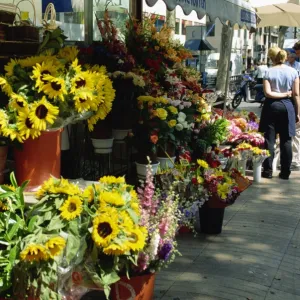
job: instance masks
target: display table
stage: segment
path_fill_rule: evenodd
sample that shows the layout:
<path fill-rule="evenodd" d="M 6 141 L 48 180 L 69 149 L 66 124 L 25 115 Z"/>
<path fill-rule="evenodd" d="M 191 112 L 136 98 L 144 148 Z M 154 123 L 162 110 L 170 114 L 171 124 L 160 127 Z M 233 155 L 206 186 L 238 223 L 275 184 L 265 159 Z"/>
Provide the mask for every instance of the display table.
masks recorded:
<path fill-rule="evenodd" d="M 85 189 L 88 186 L 92 184 L 96 184 L 99 182 L 95 181 L 86 181 L 83 179 L 76 179 L 72 180 L 69 180 L 70 183 L 73 183 L 78 185 L 81 189 Z M 26 192 L 24 193 L 25 203 L 29 205 L 33 205 L 37 203 L 38 201 L 35 196 L 35 193 L 33 192 Z"/>

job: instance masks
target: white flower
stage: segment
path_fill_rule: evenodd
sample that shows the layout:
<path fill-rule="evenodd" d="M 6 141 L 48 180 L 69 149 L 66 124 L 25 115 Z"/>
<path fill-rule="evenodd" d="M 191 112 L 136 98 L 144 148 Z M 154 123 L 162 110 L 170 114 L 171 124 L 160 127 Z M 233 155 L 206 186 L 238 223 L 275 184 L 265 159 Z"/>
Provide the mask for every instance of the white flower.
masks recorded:
<path fill-rule="evenodd" d="M 179 131 L 183 130 L 183 125 L 181 124 L 177 124 L 175 128 L 176 128 L 177 131 Z"/>
<path fill-rule="evenodd" d="M 185 120 L 186 118 L 186 114 L 182 112 L 179 112 L 178 114 L 178 118 Z"/>
<path fill-rule="evenodd" d="M 188 121 L 184 121 L 182 124 L 185 129 L 187 129 L 189 126 L 187 122 Z"/>
<path fill-rule="evenodd" d="M 156 230 L 153 234 L 149 245 L 147 251 L 149 254 L 150 260 L 154 260 L 157 254 L 160 240 L 160 236 L 158 232 L 158 230 Z"/>
<path fill-rule="evenodd" d="M 184 109 L 184 106 L 183 105 L 179 105 L 179 109 L 182 110 Z"/>
<path fill-rule="evenodd" d="M 118 64 L 124 64 L 124 61 L 120 59 L 118 60 Z"/>

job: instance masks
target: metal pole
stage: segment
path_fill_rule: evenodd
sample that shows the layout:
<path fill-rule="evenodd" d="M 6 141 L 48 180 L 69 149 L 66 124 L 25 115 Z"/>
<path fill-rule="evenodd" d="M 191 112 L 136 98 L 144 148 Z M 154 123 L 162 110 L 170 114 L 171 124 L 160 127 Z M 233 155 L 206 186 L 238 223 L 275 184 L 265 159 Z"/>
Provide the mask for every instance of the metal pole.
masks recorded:
<path fill-rule="evenodd" d="M 225 97 L 224 101 L 223 112 L 223 116 L 225 116 L 227 108 L 226 105 L 228 93 L 230 80 L 230 71 L 231 55 L 232 45 L 234 30 L 233 28 L 230 28 L 230 41 L 229 39 L 230 46 L 230 50 L 229 54 L 227 58 L 228 62 L 227 67 L 226 82 L 225 89 L 225 93 L 224 97 Z"/>
<path fill-rule="evenodd" d="M 93 24 L 94 26 L 93 19 L 94 21 L 93 14 L 93 1 L 91 0 L 84 0 L 84 30 L 85 44 L 88 45 L 92 44 L 93 40 Z"/>

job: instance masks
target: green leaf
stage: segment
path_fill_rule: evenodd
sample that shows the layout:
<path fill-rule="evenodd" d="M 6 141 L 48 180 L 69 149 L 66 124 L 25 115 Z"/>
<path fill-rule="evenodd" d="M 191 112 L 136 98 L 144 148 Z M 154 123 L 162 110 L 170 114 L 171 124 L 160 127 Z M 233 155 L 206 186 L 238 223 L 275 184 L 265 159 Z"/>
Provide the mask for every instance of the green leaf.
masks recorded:
<path fill-rule="evenodd" d="M 17 255 L 18 250 L 18 246 L 16 245 L 10 250 L 9 259 L 9 260 L 12 266 L 14 265 Z"/>
<path fill-rule="evenodd" d="M 19 224 L 18 223 L 14 223 L 11 227 L 7 233 L 7 237 L 9 241 L 10 240 L 11 241 L 17 232 L 19 228 Z"/>
<path fill-rule="evenodd" d="M 23 209 L 25 205 L 25 204 L 23 191 L 25 191 L 21 188 L 18 188 L 17 190 L 18 196 L 20 203 L 20 205 Z"/>
<path fill-rule="evenodd" d="M 6 193 L 0 194 L 0 199 L 4 199 L 12 196 L 16 194 L 13 192 L 8 192 Z"/>
<path fill-rule="evenodd" d="M 35 215 L 37 216 L 33 216 L 30 220 L 28 226 L 28 230 L 29 232 L 33 232 L 34 228 L 36 224 L 37 219 L 38 221 L 39 216 Z"/>
<path fill-rule="evenodd" d="M 64 228 L 66 224 L 65 223 L 60 217 L 61 216 L 57 216 L 53 218 L 50 222 L 47 228 L 48 231 L 60 230 L 60 229 Z"/>
<path fill-rule="evenodd" d="M 14 173 L 13 171 L 10 175 L 10 181 L 14 188 L 17 188 L 18 186 L 16 178 Z"/>
<path fill-rule="evenodd" d="M 69 264 L 76 258 L 78 251 L 79 253 L 80 244 L 80 240 L 78 237 L 74 236 L 71 234 L 69 234 L 68 237 L 66 249 L 66 259 Z"/>
<path fill-rule="evenodd" d="M 137 214 L 130 208 L 128 208 L 127 211 L 134 223 L 137 224 L 139 220 Z"/>

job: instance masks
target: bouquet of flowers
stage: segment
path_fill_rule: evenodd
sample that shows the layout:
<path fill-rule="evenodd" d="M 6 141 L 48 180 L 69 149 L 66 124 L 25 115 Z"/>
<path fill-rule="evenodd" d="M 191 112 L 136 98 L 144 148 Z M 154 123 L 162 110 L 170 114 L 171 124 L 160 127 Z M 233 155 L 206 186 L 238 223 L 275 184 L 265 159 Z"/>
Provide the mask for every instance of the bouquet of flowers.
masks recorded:
<path fill-rule="evenodd" d="M 0 227 L 1 257 L 5 262 L 0 268 L 1 275 L 5 278 L 4 284 L 0 284 L 1 292 L 10 288 L 13 281 L 13 290 L 20 292 L 21 298 L 25 295 L 42 299 L 61 299 L 61 296 L 70 297 L 75 293 L 80 285 L 84 285 L 82 278 L 86 278 L 98 289 L 104 289 L 108 298 L 111 284 L 119 280 L 122 275 L 132 271 L 133 266 L 137 266 L 138 253 L 143 250 L 148 239 L 147 228 L 141 224 L 141 214 L 138 197 L 132 186 L 126 184 L 123 177 L 118 178 L 108 176 L 100 179 L 99 183 L 87 187 L 83 190 L 77 185 L 63 179 L 51 178 L 45 182 L 37 193 L 39 202 L 25 211 L 23 191 L 26 183 L 21 187 L 17 187 L 14 177 L 12 177 L 13 187 L 1 187 L 1 208 L 4 205 L 6 211 L 0 215 Z"/>
<path fill-rule="evenodd" d="M 45 130 L 63 127 L 67 124 L 75 122 L 79 120 L 88 119 L 89 130 L 92 130 L 94 126 L 99 119 L 103 120 L 111 110 L 115 94 L 111 81 L 107 76 L 105 67 L 96 66 L 86 71 L 79 63 L 77 58 L 78 50 L 74 47 L 66 47 L 61 49 L 57 55 L 43 55 L 31 57 L 24 59 L 12 59 L 5 67 L 6 72 L 5 77 L 0 77 L 0 85 L 2 89 L 7 95 L 9 100 L 6 108 L 0 110 L 0 134 L 13 140 L 18 140 L 20 143 L 29 138 L 37 138 Z"/>
<path fill-rule="evenodd" d="M 270 156 L 270 152 L 268 150 L 257 148 L 259 147 L 252 147 L 252 159 L 253 163 L 260 164 L 262 164 L 264 160 Z"/>
<path fill-rule="evenodd" d="M 181 213 L 179 209 L 179 197 L 171 187 L 169 191 L 166 191 L 155 189 L 153 182 L 153 177 L 151 169 L 151 165 L 148 165 L 146 180 L 138 190 L 138 195 L 141 207 L 141 226 L 145 226 L 149 235 L 144 248 L 139 254 L 138 263 L 137 267 L 134 269 L 136 274 L 143 274 L 151 272 L 155 272 L 166 266 L 174 260 L 176 254 L 178 254 L 175 236 L 181 216 Z"/>

